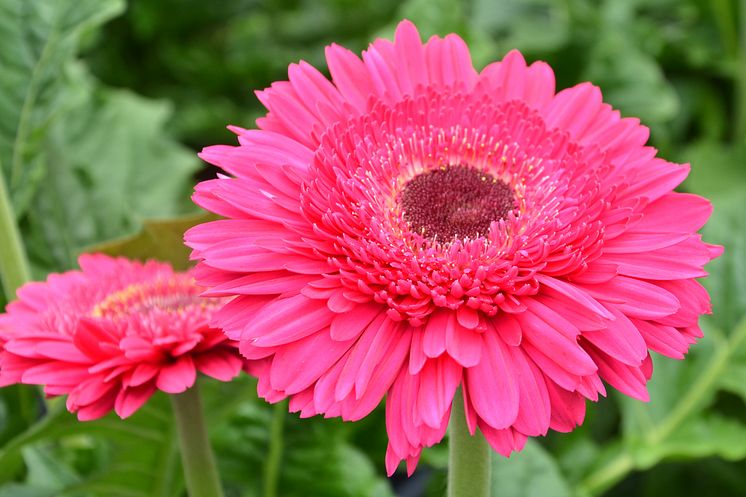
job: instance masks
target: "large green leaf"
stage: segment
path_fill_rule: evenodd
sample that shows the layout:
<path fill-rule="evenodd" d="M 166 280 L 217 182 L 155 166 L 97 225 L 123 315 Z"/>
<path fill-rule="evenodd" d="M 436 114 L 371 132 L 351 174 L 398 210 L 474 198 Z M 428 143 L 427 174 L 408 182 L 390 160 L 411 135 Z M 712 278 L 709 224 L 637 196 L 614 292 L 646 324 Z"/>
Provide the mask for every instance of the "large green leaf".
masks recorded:
<path fill-rule="evenodd" d="M 188 195 L 199 163 L 193 153 L 167 137 L 164 130 L 171 111 L 166 103 L 147 100 L 127 91 L 101 88 L 76 58 L 81 39 L 124 8 L 123 0 L 0 0 L 0 112 L 0 165 L 11 192 L 27 248 L 38 277 L 49 271 L 73 267 L 77 254 L 87 245 L 135 233 L 141 229 L 143 220 L 152 217 L 165 218 L 189 211 Z"/>
<path fill-rule="evenodd" d="M 280 469 L 278 495 L 285 497 L 392 497 L 391 489 L 383 474 L 383 451 L 373 461 L 359 448 L 351 443 L 354 432 L 360 428 L 360 424 L 343 423 L 337 419 L 299 419 L 296 414 L 287 414 L 257 398 L 255 392 L 255 380 L 243 377 L 229 384 L 215 384 L 206 396 L 206 410 L 215 429 L 214 443 L 222 474 L 228 491 L 240 492 L 245 497 L 261 495 L 265 476 L 264 471 L 269 447 L 272 416 L 283 415 L 282 458 Z"/>
<path fill-rule="evenodd" d="M 0 97 L 0 163 L 4 175 L 8 181 L 18 215 L 24 211 L 51 160 L 43 146 L 46 129 L 82 97 L 80 89 L 70 84 L 69 64 L 73 60 L 82 36 L 123 10 L 124 0 L 0 0 Z"/>
<path fill-rule="evenodd" d="M 139 231 L 147 218 L 172 216 L 194 209 L 187 199 L 193 183 L 192 177 L 199 165 L 196 156 L 168 138 L 164 131 L 169 112 L 167 104 L 150 101 L 126 91 L 95 90 L 93 83 L 81 77 L 81 84 L 88 84 L 91 94 L 65 121 L 55 124 L 50 130 L 45 144 L 50 156 L 55 158 L 54 166 L 40 185 L 27 215 L 24 230 L 32 262 L 47 270 L 74 266 L 75 258 L 83 248 L 98 242 L 128 235 Z"/>
<path fill-rule="evenodd" d="M 13 439 L 0 450 L 0 495 L 18 487 L 13 479 L 21 461 L 25 462 L 26 471 L 24 491 L 39 490 L 53 491 L 52 495 L 59 496 L 102 495 L 122 497 L 166 497 L 178 495 L 182 487 L 172 414 L 166 398 L 161 394 L 151 399 L 147 405 L 130 418 L 123 421 L 112 415 L 97 421 L 81 422 L 65 410 L 62 399 L 53 403 L 51 412 L 41 421 Z"/>
<path fill-rule="evenodd" d="M 741 183 L 736 182 L 736 187 L 732 190 L 713 197 L 714 211 L 713 216 L 703 230 L 704 239 L 709 242 L 723 245 L 725 249 L 723 255 L 706 266 L 711 275 L 703 282 L 710 292 L 713 303 L 713 319 L 724 331 L 733 328 L 740 318 L 746 314 L 746 280 L 743 276 L 746 272 L 746 218 L 743 214 L 743 208 L 746 203 L 746 192 Z"/>
<path fill-rule="evenodd" d="M 190 251 L 183 243 L 184 232 L 195 225 L 212 220 L 216 216 L 206 213 L 198 213 L 175 218 L 164 219 L 145 220 L 139 233 L 93 245 L 85 248 L 85 252 L 100 252 L 115 256 L 125 256 L 132 259 L 144 260 L 152 258 L 171 263 L 173 267 L 183 270 L 190 266 L 189 255 Z"/>

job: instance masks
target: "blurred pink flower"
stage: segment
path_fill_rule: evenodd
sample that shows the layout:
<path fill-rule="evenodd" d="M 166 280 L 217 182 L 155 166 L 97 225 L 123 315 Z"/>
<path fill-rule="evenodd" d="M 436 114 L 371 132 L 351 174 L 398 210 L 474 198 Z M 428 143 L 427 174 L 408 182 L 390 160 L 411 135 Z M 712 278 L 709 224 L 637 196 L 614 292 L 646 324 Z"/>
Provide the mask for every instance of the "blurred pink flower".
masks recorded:
<path fill-rule="evenodd" d="M 193 385 L 198 371 L 222 381 L 229 381 L 239 373 L 244 362 L 236 350 L 236 344 L 208 323 L 220 300 L 200 298 L 201 288 L 196 285 L 191 274 L 174 272 L 169 265 L 152 261 L 143 263 L 101 255 L 82 255 L 78 260 L 82 270 L 50 275 L 45 283 L 29 283 L 18 289 L 19 300 L 8 304 L 6 314 L 0 315 L 0 387 L 18 383 L 45 385 L 44 391 L 51 396 L 67 394 L 67 408 L 82 420 L 92 420 L 103 416 L 113 409 L 122 419 L 131 416 L 158 389 L 168 393 L 181 393 Z"/>
<path fill-rule="evenodd" d="M 385 397 L 389 445 L 385 464 L 391 474 L 402 459 L 412 472 L 422 449 L 443 439 L 453 398 L 460 385 L 469 429 L 481 431 L 495 450 L 505 455 L 522 448 L 528 436 L 545 435 L 550 428 L 567 433 L 584 420 L 585 401 L 605 394 L 604 382 L 633 397 L 647 401 L 646 382 L 653 371 L 648 349 L 679 359 L 701 334 L 697 317 L 710 311 L 709 296 L 696 279 L 706 274 L 702 267 L 722 250 L 702 242 L 696 232 L 710 216 L 711 204 L 700 196 L 671 192 L 686 177 L 690 167 L 655 158 L 656 150 L 646 146 L 649 130 L 603 103 L 600 89 L 586 82 L 556 93 L 552 68 L 540 61 L 528 66 L 517 50 L 477 73 L 463 39 L 453 35 L 421 42 L 415 27 L 407 21 L 400 23 L 393 42 L 378 38 L 360 58 L 338 45 L 328 47 L 326 55 L 333 82 L 305 62 L 289 66 L 289 79 L 256 94 L 270 112 L 258 121 L 261 131 L 232 127 L 241 145 L 207 147 L 200 156 L 230 174 L 197 185 L 195 203 L 228 219 L 195 226 L 185 237 L 199 263 L 195 275 L 213 297 L 236 297 L 216 313 L 214 322 L 239 344 L 259 382 L 259 394 L 272 403 L 291 396 L 290 410 L 356 420 L 369 414 Z"/>

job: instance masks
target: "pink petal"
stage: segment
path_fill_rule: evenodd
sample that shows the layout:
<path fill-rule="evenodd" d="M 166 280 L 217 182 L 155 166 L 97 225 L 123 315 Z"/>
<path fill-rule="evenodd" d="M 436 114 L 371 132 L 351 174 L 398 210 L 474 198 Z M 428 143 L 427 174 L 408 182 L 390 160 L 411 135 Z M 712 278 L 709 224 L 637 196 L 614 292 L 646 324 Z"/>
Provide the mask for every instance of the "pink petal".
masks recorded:
<path fill-rule="evenodd" d="M 155 384 L 150 383 L 136 387 L 126 387 L 121 390 L 117 396 L 115 402 L 115 411 L 120 418 L 124 419 L 129 417 L 141 407 L 143 406 L 156 390 Z"/>
<path fill-rule="evenodd" d="M 517 316 L 522 327 L 524 339 L 529 342 L 541 352 L 561 364 L 563 368 L 569 372 L 580 376 L 594 373 L 597 369 L 593 361 L 577 343 L 575 339 L 563 334 L 561 323 L 548 322 L 540 318 L 531 311 L 527 311 Z M 561 325 L 555 328 L 555 324 Z"/>
<path fill-rule="evenodd" d="M 361 60 L 350 51 L 336 44 L 333 44 L 326 48 L 326 57 L 329 68 L 334 84 L 345 99 L 354 107 L 360 111 L 364 111 L 367 106 L 367 101 L 369 96 L 374 94 L 374 90 L 368 77 L 365 66 Z"/>
<path fill-rule="evenodd" d="M 256 313 L 251 321 L 244 329 L 242 339 L 256 338 L 254 344 L 258 346 L 268 347 L 290 343 L 302 338 L 330 325 L 336 315 L 328 309 L 324 301 L 309 299 L 301 294 L 292 297 L 278 299 L 265 306 Z"/>
<path fill-rule="evenodd" d="M 649 395 L 646 388 L 646 378 L 639 366 L 637 367 L 624 364 L 592 346 L 587 347 L 588 352 L 593 358 L 598 365 L 599 374 L 604 380 L 623 393 L 631 397 L 645 402 L 649 401 Z"/>
<path fill-rule="evenodd" d="M 422 369 L 428 359 L 423 350 L 424 331 L 421 327 L 413 330 L 413 335 L 411 348 L 409 358 L 409 374 L 414 375 L 418 374 Z"/>
<path fill-rule="evenodd" d="M 607 319 L 613 319 L 606 308 L 605 308 L 586 292 L 581 288 L 576 285 L 571 284 L 556 278 L 539 274 L 536 279 L 541 283 L 570 299 L 576 304 L 581 306 Z"/>
<path fill-rule="evenodd" d="M 581 376 L 576 374 L 571 373 L 566 370 L 567 365 L 565 362 L 559 363 L 552 358 L 541 351 L 530 342 L 524 342 L 521 347 L 546 377 L 550 379 L 566 390 L 571 391 L 575 391 L 581 382 Z"/>
<path fill-rule="evenodd" d="M 395 34 L 394 44 L 396 48 L 397 56 L 396 65 L 400 72 L 406 73 L 406 78 L 407 84 L 399 83 L 404 89 L 407 94 L 413 94 L 413 89 L 419 85 L 425 87 L 428 83 L 427 76 L 428 72 L 425 63 L 424 52 L 420 36 L 414 24 L 407 20 L 403 20 L 398 24 Z"/>
<path fill-rule="evenodd" d="M 666 356 L 677 359 L 683 359 L 689 347 L 689 343 L 679 330 L 673 327 L 642 320 L 633 319 L 632 321 L 639 331 L 645 341 L 646 346 L 652 350 Z"/>
<path fill-rule="evenodd" d="M 639 278 L 655 280 L 671 280 L 701 277 L 707 274 L 702 268 L 710 259 L 710 255 L 703 243 L 694 236 L 676 245 L 652 251 L 642 254 L 603 254 L 603 261 L 618 264 L 619 274 Z"/>
<path fill-rule="evenodd" d="M 22 383 L 42 385 L 74 385 L 79 383 L 89 376 L 88 367 L 75 364 L 70 364 L 58 361 L 49 361 L 30 367 L 23 372 L 22 379 Z"/>
<path fill-rule="evenodd" d="M 133 387 L 139 386 L 153 379 L 159 372 L 160 368 L 150 363 L 141 363 L 136 366 L 128 380 L 126 386 Z"/>
<path fill-rule="evenodd" d="M 378 304 L 363 304 L 356 307 L 353 311 L 346 313 L 334 316 L 330 329 L 331 337 L 336 340 L 343 341 L 358 337 L 363 330 L 367 327 L 374 318 L 383 312 L 385 308 Z"/>
<path fill-rule="evenodd" d="M 639 366 L 647 355 L 647 347 L 639 331 L 629 319 L 620 311 L 622 310 L 610 304 L 609 308 L 615 315 L 616 320 L 609 322 L 607 329 L 583 332 L 583 337 L 592 343 L 599 349 L 615 359 L 631 366 Z"/>
<path fill-rule="evenodd" d="M 283 391 L 288 394 L 296 394 L 311 386 L 343 356 L 353 344 L 352 340 L 342 342 L 331 338 L 328 330 L 322 330 L 312 335 L 280 348 L 274 355 L 270 375 L 270 383 L 274 389 Z"/>
<path fill-rule="evenodd" d="M 567 132 L 576 140 L 582 142 L 585 134 L 593 129 L 589 126 L 594 119 L 597 113 L 601 111 L 602 102 L 601 91 L 589 83 L 581 83 L 571 88 L 565 89 L 559 92 L 545 110 L 545 121 L 548 127 L 555 127 Z"/>
<path fill-rule="evenodd" d="M 649 319 L 664 317 L 676 313 L 681 306 L 680 302 L 675 296 L 658 285 L 641 280 L 622 276 L 618 276 L 610 281 L 599 285 L 585 285 L 584 289 L 600 301 L 613 302 L 616 308 L 632 318 Z"/>
<path fill-rule="evenodd" d="M 520 345 L 522 340 L 522 331 L 519 322 L 509 314 L 503 313 L 496 318 L 488 322 L 488 326 L 490 323 L 495 329 L 501 338 L 507 345 L 514 346 Z"/>
<path fill-rule="evenodd" d="M 449 327 L 453 326 L 452 322 L 456 320 L 453 312 L 444 310 L 438 310 L 431 315 L 425 325 L 423 341 L 423 349 L 427 357 L 435 358 L 444 353 L 446 349 L 446 334 Z"/>
<path fill-rule="evenodd" d="M 665 195 L 645 208 L 643 218 L 629 230 L 640 233 L 658 233 L 663 232 L 692 233 L 700 229 L 705 223 L 712 213 L 712 205 L 707 199 L 693 194 L 672 192 Z M 686 211 L 686 215 L 680 214 Z"/>
<path fill-rule="evenodd" d="M 162 366 L 157 378 L 156 383 L 157 388 L 162 391 L 173 394 L 182 393 L 193 385 L 196 379 L 196 370 L 194 362 L 190 356 L 181 356 L 175 362 Z"/>
<path fill-rule="evenodd" d="M 519 411 L 513 426 L 522 433 L 531 436 L 546 435 L 550 424 L 551 410 L 550 399 L 543 375 L 524 354 L 519 347 L 509 347 L 511 359 L 517 380 L 517 386 L 519 394 Z"/>
<path fill-rule="evenodd" d="M 548 381 L 546 384 L 550 399 L 551 405 L 551 419 L 550 426 L 553 430 L 565 433 L 570 432 L 583 422 L 586 410 L 586 400 L 579 394 L 567 391 L 557 386 L 554 382 Z"/>
<path fill-rule="evenodd" d="M 243 365 L 243 361 L 237 355 L 234 350 L 217 349 L 199 354 L 194 357 L 195 366 L 198 371 L 217 380 L 226 382 L 231 380 L 239 374 Z"/>
<path fill-rule="evenodd" d="M 369 414 L 381 401 L 384 395 L 389 389 L 402 369 L 406 369 L 405 360 L 410 347 L 412 331 L 408 328 L 404 328 L 401 332 L 400 337 L 384 355 L 382 361 L 374 371 L 364 392 L 357 391 L 356 397 L 350 396 L 344 400 L 341 406 L 341 415 L 344 420 L 354 421 L 361 419 Z"/>
<path fill-rule="evenodd" d="M 425 424 L 437 430 L 443 423 L 443 419 L 450 408 L 457 388 L 461 380 L 462 368 L 455 362 L 446 356 L 441 356 L 440 358 L 428 360 L 419 376 L 420 383 L 419 394 L 417 398 L 417 407 L 420 415 Z"/>
<path fill-rule="evenodd" d="M 493 450 L 506 457 L 515 451 L 520 451 L 526 443 L 527 437 L 511 428 L 500 429 L 496 429 L 484 423 L 479 423 L 480 430 Z"/>
<path fill-rule="evenodd" d="M 517 417 L 519 405 L 519 393 L 513 372 L 513 368 L 507 347 L 491 333 L 485 333 L 483 337 L 484 343 L 484 353 L 479 364 L 474 367 L 466 369 L 465 374 L 470 396 L 470 401 L 478 415 L 493 428 L 505 428 L 511 425 Z"/>
<path fill-rule="evenodd" d="M 481 358 L 483 343 L 482 345 L 481 334 L 474 330 L 463 327 L 458 324 L 456 320 L 450 319 L 446 331 L 446 348 L 450 356 L 463 367 L 471 367 L 478 364 Z"/>

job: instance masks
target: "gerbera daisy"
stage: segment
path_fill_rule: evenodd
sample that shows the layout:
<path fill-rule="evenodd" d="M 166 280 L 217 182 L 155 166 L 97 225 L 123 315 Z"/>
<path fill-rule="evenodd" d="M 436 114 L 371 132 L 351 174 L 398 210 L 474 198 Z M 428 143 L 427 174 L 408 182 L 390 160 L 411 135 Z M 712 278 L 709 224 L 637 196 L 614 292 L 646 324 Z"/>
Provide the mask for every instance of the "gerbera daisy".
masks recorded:
<path fill-rule="evenodd" d="M 143 263 L 101 255 L 82 255 L 78 260 L 82 270 L 50 275 L 46 282 L 26 284 L 18 290 L 18 300 L 8 305 L 6 314 L 0 315 L 0 387 L 18 383 L 44 385 L 44 392 L 51 396 L 67 394 L 67 408 L 83 421 L 99 418 L 113 410 L 122 418 L 130 416 L 146 402 L 156 390 L 174 394 L 183 392 L 194 385 L 198 371 L 222 381 L 228 381 L 237 375 L 245 362 L 237 352 L 236 345 L 217 329 L 207 325 L 220 299 L 203 299 L 191 274 L 174 272 L 169 265 L 152 261 Z"/>
<path fill-rule="evenodd" d="M 185 237 L 199 263 L 195 276 L 211 297 L 233 297 L 213 318 L 252 363 L 260 395 L 272 403 L 290 396 L 290 409 L 306 416 L 321 414 L 355 421 L 369 414 L 385 397 L 389 442 L 386 461 L 389 474 L 405 459 L 411 473 L 423 447 L 439 442 L 446 431 L 453 401 L 462 403 L 469 432 L 481 432 L 495 451 L 505 455 L 522 448 L 528 436 L 545 435 L 549 429 L 566 432 L 583 422 L 586 402 L 606 393 L 604 382 L 630 396 L 647 401 L 646 383 L 653 371 L 649 350 L 679 359 L 701 334 L 697 318 L 710 310 L 709 296 L 696 279 L 706 274 L 702 267 L 722 250 L 702 242 L 696 232 L 710 216 L 711 204 L 701 197 L 671 191 L 686 177 L 690 167 L 664 161 L 646 144 L 648 129 L 603 103 L 600 90 L 587 82 L 556 93 L 552 69 L 541 61 L 528 66 L 517 50 L 477 73 L 464 40 L 453 34 L 422 43 L 413 24 L 403 21 L 392 41 L 377 39 L 360 58 L 336 44 L 326 50 L 331 81 L 305 62 L 289 66 L 289 79 L 256 94 L 269 111 L 253 131 L 232 126 L 240 145 L 207 147 L 200 156 L 229 174 L 197 185 L 194 202 L 225 218 L 193 227 Z"/>

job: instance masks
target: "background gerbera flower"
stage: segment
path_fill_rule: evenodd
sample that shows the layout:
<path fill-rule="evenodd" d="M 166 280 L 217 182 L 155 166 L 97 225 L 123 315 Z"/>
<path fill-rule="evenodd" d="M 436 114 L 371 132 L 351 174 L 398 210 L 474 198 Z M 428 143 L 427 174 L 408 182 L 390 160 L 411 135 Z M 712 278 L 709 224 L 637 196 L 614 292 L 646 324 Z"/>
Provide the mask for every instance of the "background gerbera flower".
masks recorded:
<path fill-rule="evenodd" d="M 334 44 L 326 52 L 332 82 L 306 63 L 290 65 L 288 78 L 257 94 L 270 112 L 258 121 L 260 131 L 232 127 L 241 145 L 207 147 L 200 156 L 230 174 L 197 185 L 195 203 L 226 218 L 192 228 L 185 238 L 199 264 L 195 274 L 211 297 L 236 297 L 215 314 L 214 322 L 237 342 L 259 380 L 258 393 L 272 403 L 290 396 L 290 410 L 356 420 L 366 416 L 385 397 L 389 443 L 386 460 L 389 473 L 404 459 L 412 472 L 423 447 L 439 442 L 447 429 L 453 397 L 460 385 L 467 425 L 472 434 L 480 429 L 494 450 L 506 455 L 523 447 L 527 437 L 547 434 L 547 430 L 570 431 L 584 420 L 585 402 L 606 394 L 604 382 L 633 397 L 647 401 L 646 383 L 653 371 L 649 350 L 680 359 L 701 334 L 697 318 L 710 310 L 708 294 L 696 280 L 721 249 L 704 243 L 696 233 L 711 214 L 710 202 L 698 196 L 671 192 L 686 177 L 689 167 L 661 160 L 647 143 L 648 131 L 637 119 L 623 118 L 602 100 L 600 90 L 587 82 L 556 93 L 552 70 L 541 61 L 528 66 L 517 50 L 477 73 L 464 42 L 454 34 L 422 43 L 413 24 L 401 22 L 393 41 L 377 39 L 360 58 Z"/>
<path fill-rule="evenodd" d="M 78 260 L 82 270 L 50 275 L 46 282 L 29 283 L 19 289 L 17 301 L 10 303 L 0 321 L 0 387 L 18 383 L 44 385 L 44 392 L 51 396 L 67 394 L 67 408 L 82 420 L 96 419 L 113 410 L 122 418 L 130 416 L 146 402 L 156 390 L 174 394 L 183 392 L 193 386 L 198 371 L 222 381 L 228 381 L 239 373 L 244 362 L 236 350 L 236 344 L 207 323 L 220 303 L 218 299 L 203 299 L 191 274 L 174 272 L 169 265 L 152 261 L 144 263 L 101 255 L 82 255 Z"/>

